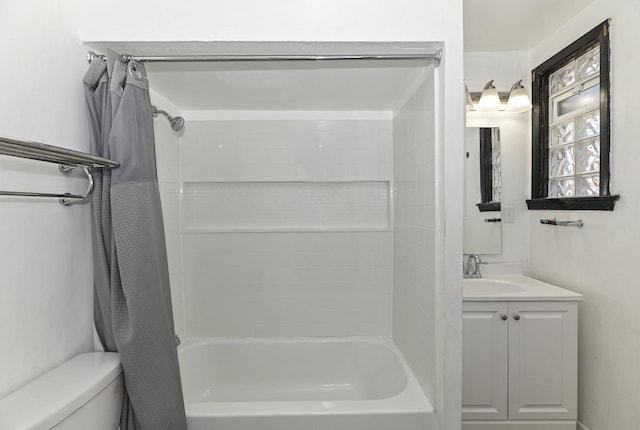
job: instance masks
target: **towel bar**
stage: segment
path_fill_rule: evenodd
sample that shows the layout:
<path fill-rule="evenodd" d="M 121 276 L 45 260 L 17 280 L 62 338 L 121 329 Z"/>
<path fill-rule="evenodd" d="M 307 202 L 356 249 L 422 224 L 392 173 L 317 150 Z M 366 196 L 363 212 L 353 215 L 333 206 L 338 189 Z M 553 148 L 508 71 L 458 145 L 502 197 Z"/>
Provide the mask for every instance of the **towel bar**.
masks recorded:
<path fill-rule="evenodd" d="M 0 196 L 11 196 L 57 198 L 61 204 L 67 206 L 88 201 L 94 188 L 94 181 L 92 169 L 99 168 L 115 168 L 119 166 L 118 162 L 90 154 L 35 142 L 0 136 L 0 155 L 4 155 L 21 158 L 58 164 L 61 172 L 66 173 L 78 168 L 83 170 L 89 182 L 87 190 L 84 194 L 27 192 L 23 191 L 0 191 Z"/>
<path fill-rule="evenodd" d="M 566 227 L 576 227 L 580 228 L 584 225 L 582 221 L 583 220 L 574 220 L 562 221 L 554 218 L 552 219 L 541 219 L 539 223 L 547 225 L 552 225 Z"/>

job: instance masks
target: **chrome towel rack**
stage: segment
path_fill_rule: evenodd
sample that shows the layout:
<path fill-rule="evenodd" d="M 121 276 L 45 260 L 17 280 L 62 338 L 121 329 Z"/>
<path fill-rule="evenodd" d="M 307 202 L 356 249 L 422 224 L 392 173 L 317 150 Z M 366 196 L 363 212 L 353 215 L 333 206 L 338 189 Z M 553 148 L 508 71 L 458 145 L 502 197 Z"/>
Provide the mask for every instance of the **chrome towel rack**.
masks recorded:
<path fill-rule="evenodd" d="M 33 160 L 58 164 L 61 172 L 68 173 L 75 169 L 81 169 L 87 177 L 89 183 L 86 192 L 82 194 L 60 193 L 46 193 L 15 191 L 0 191 L 0 196 L 13 196 L 58 198 L 60 203 L 67 206 L 88 201 L 93 190 L 94 182 L 92 169 L 99 168 L 115 168 L 119 166 L 118 162 L 82 152 L 36 142 L 0 136 L 0 155 L 4 155 Z"/>
<path fill-rule="evenodd" d="M 572 220 L 562 221 L 554 218 L 552 219 L 541 219 L 539 223 L 547 225 L 552 225 L 566 227 L 576 227 L 580 228 L 584 225 L 582 221 L 583 220 Z"/>

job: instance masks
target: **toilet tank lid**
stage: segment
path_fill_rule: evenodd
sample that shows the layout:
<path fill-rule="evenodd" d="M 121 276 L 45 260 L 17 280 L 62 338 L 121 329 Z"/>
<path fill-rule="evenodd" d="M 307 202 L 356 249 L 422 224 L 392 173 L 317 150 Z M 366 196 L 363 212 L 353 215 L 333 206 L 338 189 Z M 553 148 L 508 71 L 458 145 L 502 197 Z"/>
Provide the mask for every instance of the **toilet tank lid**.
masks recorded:
<path fill-rule="evenodd" d="M 118 377 L 121 372 L 120 361 L 117 353 L 109 353 L 99 352 L 82 354 L 75 357 L 48 372 L 0 400 L 0 428 L 27 430 L 49 428 L 60 422 L 90 400 L 114 380 Z"/>

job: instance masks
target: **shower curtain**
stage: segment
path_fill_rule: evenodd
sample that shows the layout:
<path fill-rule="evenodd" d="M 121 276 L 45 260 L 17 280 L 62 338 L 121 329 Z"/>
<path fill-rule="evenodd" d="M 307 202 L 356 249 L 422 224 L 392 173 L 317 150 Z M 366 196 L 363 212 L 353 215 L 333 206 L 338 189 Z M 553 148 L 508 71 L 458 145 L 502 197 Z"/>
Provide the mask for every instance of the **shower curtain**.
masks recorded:
<path fill-rule="evenodd" d="M 96 329 L 105 350 L 119 353 L 123 369 L 126 388 L 120 423 L 120 430 L 187 430 L 178 364 L 170 294 L 167 257 L 156 170 L 151 108 L 144 65 L 131 61 L 125 64 L 115 52 L 109 52 L 106 60 L 94 59 L 84 77 L 85 95 L 89 110 L 91 136 L 91 149 L 94 154 L 121 162 L 119 168 L 96 170 L 94 191 L 92 197 L 92 217 L 94 272 L 94 309 Z"/>

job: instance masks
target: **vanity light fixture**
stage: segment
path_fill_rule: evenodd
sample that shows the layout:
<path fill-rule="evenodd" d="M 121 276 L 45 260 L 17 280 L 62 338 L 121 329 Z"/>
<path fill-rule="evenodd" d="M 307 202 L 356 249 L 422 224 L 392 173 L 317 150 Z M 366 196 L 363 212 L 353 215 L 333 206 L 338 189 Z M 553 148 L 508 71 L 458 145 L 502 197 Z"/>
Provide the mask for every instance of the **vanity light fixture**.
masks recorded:
<path fill-rule="evenodd" d="M 465 85 L 466 106 L 466 111 L 474 111 L 475 109 L 472 98 L 467 86 Z"/>
<path fill-rule="evenodd" d="M 527 93 L 522 84 L 522 80 L 519 80 L 512 86 L 510 91 L 506 109 L 507 112 L 512 112 L 516 113 L 529 111 L 532 107 L 530 99 Z"/>
<path fill-rule="evenodd" d="M 531 100 L 524 87 L 521 79 L 513 84 L 509 92 L 498 92 L 493 84 L 494 80 L 490 80 L 485 86 L 482 93 L 474 92 L 469 92 L 465 85 L 466 105 L 466 111 L 473 111 L 491 112 L 504 111 L 510 113 L 520 113 L 529 111 L 532 107 Z"/>
<path fill-rule="evenodd" d="M 502 106 L 498 92 L 493 84 L 494 80 L 490 80 L 485 86 L 480 97 L 480 99 L 477 106 L 477 110 L 482 111 L 498 111 Z"/>

